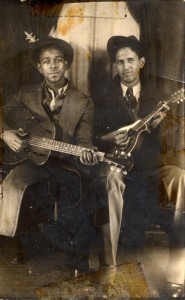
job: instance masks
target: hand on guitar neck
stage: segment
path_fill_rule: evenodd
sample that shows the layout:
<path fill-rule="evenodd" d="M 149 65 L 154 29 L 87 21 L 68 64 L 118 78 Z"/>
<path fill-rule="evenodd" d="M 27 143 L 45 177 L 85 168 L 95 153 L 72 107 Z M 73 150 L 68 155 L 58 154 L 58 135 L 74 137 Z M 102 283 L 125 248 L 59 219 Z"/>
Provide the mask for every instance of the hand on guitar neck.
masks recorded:
<path fill-rule="evenodd" d="M 99 158 L 98 160 L 98 156 L 95 149 L 95 151 L 94 151 L 90 149 L 86 149 L 82 151 L 80 157 L 80 161 L 82 164 L 89 165 L 93 165 L 98 164 Z"/>
<path fill-rule="evenodd" d="M 16 130 L 8 130 L 4 131 L 1 135 L 2 140 L 8 145 L 10 149 L 11 149 L 15 152 L 20 152 L 24 150 L 28 145 L 26 138 L 29 135 L 23 131 L 24 130 L 20 128 Z"/>
<path fill-rule="evenodd" d="M 170 107 L 166 104 L 164 102 L 163 109 L 163 110 L 156 113 L 154 117 L 152 119 L 150 123 L 150 126 L 153 128 L 157 128 L 157 127 L 163 120 L 166 116 L 166 112 L 170 110 Z M 158 107 L 160 107 L 161 106 L 161 102 L 159 102 Z"/>

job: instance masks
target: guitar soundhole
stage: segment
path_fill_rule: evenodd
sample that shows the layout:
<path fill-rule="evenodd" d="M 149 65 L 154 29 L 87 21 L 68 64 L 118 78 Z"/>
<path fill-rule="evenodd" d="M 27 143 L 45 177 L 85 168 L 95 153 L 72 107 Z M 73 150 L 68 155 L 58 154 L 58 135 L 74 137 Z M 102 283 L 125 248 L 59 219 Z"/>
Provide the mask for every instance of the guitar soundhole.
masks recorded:
<path fill-rule="evenodd" d="M 130 137 L 134 135 L 136 132 L 134 129 L 130 129 L 128 132 L 128 136 Z"/>

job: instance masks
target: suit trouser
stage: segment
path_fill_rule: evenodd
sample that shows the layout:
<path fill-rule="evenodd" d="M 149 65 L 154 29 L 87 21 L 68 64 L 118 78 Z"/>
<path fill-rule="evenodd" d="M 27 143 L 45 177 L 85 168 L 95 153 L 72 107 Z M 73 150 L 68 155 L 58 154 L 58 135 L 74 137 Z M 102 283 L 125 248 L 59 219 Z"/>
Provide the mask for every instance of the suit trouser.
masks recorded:
<path fill-rule="evenodd" d="M 171 202 L 174 207 L 173 218 L 171 226 L 168 232 L 169 244 L 169 259 L 167 268 L 166 277 L 167 281 L 178 284 L 183 284 L 185 279 L 185 170 L 175 167 L 166 166 L 162 171 L 160 175 L 162 180 L 168 197 L 169 203 Z"/>
<path fill-rule="evenodd" d="M 160 195 L 160 187 L 158 179 L 161 181 L 165 189 L 168 199 L 169 204 L 174 204 L 174 214 L 172 224 L 169 233 L 169 261 L 167 275 L 167 280 L 175 280 L 179 282 L 184 282 L 184 232 L 185 226 L 184 222 L 185 200 L 185 170 L 169 165 L 148 172 L 142 175 L 142 180 L 149 186 L 149 190 L 152 196 L 155 192 L 158 196 L 154 198 L 153 204 L 158 208 L 159 203 L 158 203 Z M 112 259 L 115 264 L 116 262 L 116 257 L 121 224 L 124 199 L 124 193 L 127 180 L 121 172 L 109 171 L 103 170 L 105 171 L 100 172 L 99 179 L 99 187 L 97 188 L 99 201 L 101 201 L 103 206 L 108 208 L 109 212 L 110 234 L 112 253 Z M 176 267 L 177 269 L 179 279 L 177 279 L 177 275 L 174 275 L 175 271 L 169 271 L 175 268 L 173 265 L 174 255 L 177 261 L 175 265 L 181 265 L 181 268 Z M 141 179 L 135 175 L 131 180 L 136 181 Z"/>
<path fill-rule="evenodd" d="M 23 197 L 25 192 L 26 188 L 38 182 L 42 181 L 52 175 L 59 183 L 63 176 L 65 176 L 63 165 L 58 159 L 51 159 L 44 165 L 35 165 L 31 162 L 28 161 L 16 167 L 12 170 L 10 172 L 3 181 L 0 187 L 1 188 L 0 207 L 0 234 L 8 236 L 14 236 L 16 232 L 19 219 L 19 215 Z M 78 172 L 72 164 L 70 168 L 68 165 L 67 169 L 76 172 Z"/>

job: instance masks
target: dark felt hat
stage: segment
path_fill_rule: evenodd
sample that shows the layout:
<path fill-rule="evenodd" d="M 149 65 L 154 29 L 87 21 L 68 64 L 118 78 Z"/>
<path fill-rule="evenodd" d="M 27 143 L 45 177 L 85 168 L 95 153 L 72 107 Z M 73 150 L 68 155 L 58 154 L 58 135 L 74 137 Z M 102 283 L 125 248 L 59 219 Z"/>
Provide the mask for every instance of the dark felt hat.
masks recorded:
<path fill-rule="evenodd" d="M 70 66 L 73 60 L 74 56 L 74 51 L 71 45 L 67 42 L 61 39 L 55 38 L 48 36 L 47 38 L 40 40 L 36 41 L 32 46 L 32 51 L 31 49 L 32 54 L 32 58 L 33 58 L 35 62 L 38 62 L 39 57 L 41 49 L 43 49 L 54 46 L 61 49 L 62 52 L 68 64 L 68 68 Z"/>
<path fill-rule="evenodd" d="M 119 49 L 127 47 L 131 48 L 132 50 L 136 52 L 139 57 L 143 56 L 143 51 L 141 43 L 135 36 L 127 36 L 129 37 L 123 36 L 113 36 L 108 40 L 107 47 L 107 51 L 112 61 L 115 61 L 116 54 Z"/>

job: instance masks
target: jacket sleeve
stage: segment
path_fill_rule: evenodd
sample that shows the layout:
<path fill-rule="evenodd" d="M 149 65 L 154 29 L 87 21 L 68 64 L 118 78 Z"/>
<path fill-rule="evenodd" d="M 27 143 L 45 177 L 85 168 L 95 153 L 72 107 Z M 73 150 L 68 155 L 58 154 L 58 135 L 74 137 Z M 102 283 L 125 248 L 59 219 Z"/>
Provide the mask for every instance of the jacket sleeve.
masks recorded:
<path fill-rule="evenodd" d="M 87 103 L 83 113 L 80 119 L 76 130 L 75 135 L 76 144 L 87 148 L 93 148 L 92 139 L 93 132 L 94 114 L 94 106 L 93 102 L 89 97 L 87 100 Z"/>
<path fill-rule="evenodd" d="M 23 91 L 21 89 L 20 92 L 16 95 L 6 104 L 0 108 L 0 118 L 1 123 L 0 134 L 1 134 L 5 131 L 11 129 L 15 129 L 14 125 L 15 125 L 15 127 L 18 120 L 20 124 L 20 120 L 19 109 L 20 109 L 24 107 L 22 99 L 23 99 L 22 95 Z"/>

